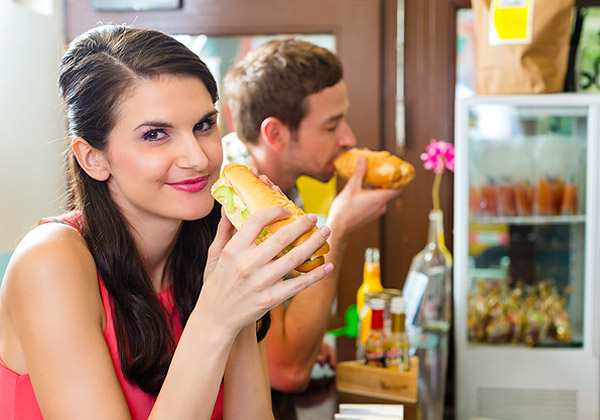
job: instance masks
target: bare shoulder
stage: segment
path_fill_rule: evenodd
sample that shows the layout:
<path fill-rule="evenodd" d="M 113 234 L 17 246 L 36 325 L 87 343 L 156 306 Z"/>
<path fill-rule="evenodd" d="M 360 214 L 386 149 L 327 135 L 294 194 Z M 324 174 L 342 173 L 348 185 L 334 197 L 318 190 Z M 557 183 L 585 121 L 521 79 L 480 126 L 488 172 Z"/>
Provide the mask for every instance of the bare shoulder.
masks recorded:
<path fill-rule="evenodd" d="M 76 229 L 57 223 L 51 223 L 36 227 L 21 242 L 15 251 L 7 269 L 0 296 L 0 320 L 6 328 L 0 331 L 0 350 L 7 366 L 19 374 L 28 373 L 35 388 L 36 399 L 45 418 L 86 418 L 90 412 L 97 418 L 130 418 L 127 414 L 127 406 L 115 371 L 104 335 L 106 321 L 100 293 L 96 266 L 84 240 Z"/>
<path fill-rule="evenodd" d="M 95 263 L 84 240 L 78 231 L 69 226 L 58 223 L 48 223 L 36 227 L 26 235 L 14 252 L 7 268 L 2 287 L 3 299 L 11 311 L 28 308 L 35 308 L 38 304 L 47 305 L 63 305 L 73 299 L 83 299 L 88 304 L 101 302 L 98 290 L 98 283 Z"/>

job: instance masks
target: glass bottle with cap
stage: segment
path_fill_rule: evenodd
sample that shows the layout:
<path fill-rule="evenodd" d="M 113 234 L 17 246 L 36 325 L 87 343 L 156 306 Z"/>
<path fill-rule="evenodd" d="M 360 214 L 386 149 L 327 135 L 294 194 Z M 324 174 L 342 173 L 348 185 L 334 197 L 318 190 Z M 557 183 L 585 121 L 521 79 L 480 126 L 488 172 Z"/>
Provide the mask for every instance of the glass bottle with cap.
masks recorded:
<path fill-rule="evenodd" d="M 392 329 L 387 341 L 386 352 L 386 360 L 385 364 L 388 369 L 403 371 L 409 371 L 409 350 L 410 344 L 405 325 L 406 320 L 405 309 L 405 303 L 402 297 L 392 297 L 390 305 L 390 309 L 392 324 Z"/>
<path fill-rule="evenodd" d="M 384 328 L 384 319 L 383 315 L 385 304 L 385 300 L 375 298 L 370 300 L 371 312 L 371 328 L 366 340 L 364 357 L 366 365 L 376 367 L 385 367 L 386 348 L 387 338 Z"/>
<path fill-rule="evenodd" d="M 357 352 L 357 359 L 360 360 L 364 358 L 364 354 L 365 346 L 371 323 L 371 309 L 369 305 L 365 303 L 365 294 L 375 292 L 382 292 L 384 289 L 381 281 L 380 268 L 380 253 L 378 248 L 367 248 L 365 251 L 365 257 L 363 269 L 363 280 L 357 292 L 356 299 L 357 310 L 359 317 L 358 334 L 356 342 Z"/>

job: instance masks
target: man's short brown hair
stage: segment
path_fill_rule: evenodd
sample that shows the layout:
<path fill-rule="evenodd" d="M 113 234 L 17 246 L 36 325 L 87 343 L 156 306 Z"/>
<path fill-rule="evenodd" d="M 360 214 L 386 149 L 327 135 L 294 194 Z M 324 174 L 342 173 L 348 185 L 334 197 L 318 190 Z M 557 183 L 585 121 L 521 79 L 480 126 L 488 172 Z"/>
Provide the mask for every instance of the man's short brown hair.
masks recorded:
<path fill-rule="evenodd" d="M 262 122 L 269 117 L 274 117 L 280 120 L 293 132 L 297 130 L 301 121 L 308 113 L 306 97 L 342 81 L 343 73 L 341 62 L 335 54 L 328 50 L 311 43 L 294 38 L 288 37 L 274 40 L 261 45 L 247 53 L 245 57 L 228 70 L 224 80 L 224 92 L 232 111 L 238 137 L 252 143 L 257 142 Z"/>

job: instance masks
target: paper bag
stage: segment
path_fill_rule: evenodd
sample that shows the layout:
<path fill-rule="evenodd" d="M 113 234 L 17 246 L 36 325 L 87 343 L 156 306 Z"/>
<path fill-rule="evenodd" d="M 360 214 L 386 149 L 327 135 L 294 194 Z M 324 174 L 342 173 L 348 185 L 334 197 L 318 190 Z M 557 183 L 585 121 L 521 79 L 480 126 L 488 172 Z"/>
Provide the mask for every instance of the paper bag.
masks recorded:
<path fill-rule="evenodd" d="M 570 45 L 574 0 L 471 0 L 475 16 L 475 38 L 477 94 L 514 94 L 553 93 L 563 91 L 565 75 L 567 70 Z"/>

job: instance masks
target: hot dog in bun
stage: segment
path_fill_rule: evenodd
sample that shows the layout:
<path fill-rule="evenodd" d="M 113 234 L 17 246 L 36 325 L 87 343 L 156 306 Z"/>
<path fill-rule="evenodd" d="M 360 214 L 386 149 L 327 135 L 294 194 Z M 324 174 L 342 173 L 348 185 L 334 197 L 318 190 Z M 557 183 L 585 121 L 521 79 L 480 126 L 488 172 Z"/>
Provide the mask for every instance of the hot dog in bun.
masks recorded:
<path fill-rule="evenodd" d="M 246 166 L 238 164 L 228 164 L 223 169 L 222 175 L 212 187 L 211 194 L 224 207 L 226 215 L 236 229 L 240 229 L 248 218 L 258 210 L 276 205 L 290 210 L 291 216 L 284 220 L 280 220 L 266 226 L 257 240 L 257 244 L 263 241 L 279 229 L 293 222 L 305 213 L 285 196 L 261 182 Z M 324 263 L 324 256 L 329 250 L 329 244 L 326 242 L 306 261 L 295 269 L 300 272 L 308 272 Z M 281 257 L 295 246 L 300 244 L 307 240 L 318 228 L 313 227 L 310 231 L 306 232 L 285 248 L 277 257 Z"/>
<path fill-rule="evenodd" d="M 409 163 L 391 154 L 387 151 L 375 151 L 364 148 L 352 148 L 334 160 L 334 165 L 339 175 L 345 178 L 350 178 L 355 168 L 360 156 L 364 156 L 367 160 L 367 170 L 364 179 L 365 183 L 381 188 L 401 188 L 408 184 L 415 176 L 415 171 L 413 166 Z"/>

